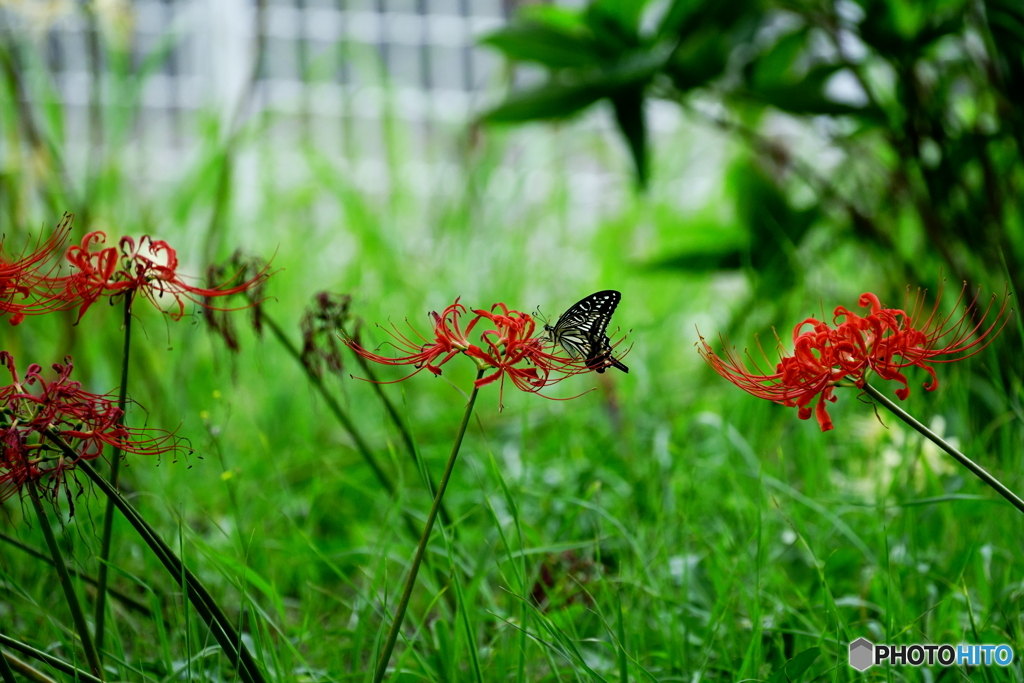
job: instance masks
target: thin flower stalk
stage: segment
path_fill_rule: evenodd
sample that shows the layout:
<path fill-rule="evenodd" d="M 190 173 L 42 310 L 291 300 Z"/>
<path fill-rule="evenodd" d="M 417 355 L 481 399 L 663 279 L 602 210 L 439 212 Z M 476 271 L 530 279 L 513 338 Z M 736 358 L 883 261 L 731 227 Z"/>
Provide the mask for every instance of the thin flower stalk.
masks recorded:
<path fill-rule="evenodd" d="M 0 645 L 10 650 L 16 651 L 43 663 L 81 683 L 100 683 L 100 679 L 62 660 L 21 641 L 10 637 L 0 631 Z M 38 678 L 31 679 L 29 670 L 22 670 L 21 672 L 28 680 L 43 680 Z M 12 669 L 16 666 L 15 660 L 10 658 Z"/>
<path fill-rule="evenodd" d="M 330 392 L 325 384 L 321 375 L 314 370 L 314 366 L 304 361 L 303 352 L 296 347 L 275 320 L 261 313 L 262 322 L 285 349 L 302 367 L 309 381 L 322 397 L 330 411 L 350 436 L 356 448 L 390 498 L 398 502 L 398 490 L 377 459 L 372 450 L 353 420 Z M 407 531 L 412 538 L 418 538 L 419 531 L 415 518 L 403 508 L 400 513 Z M 438 572 L 435 576 L 439 584 L 445 583 Z M 446 598 L 451 602 L 452 598 Z"/>
<path fill-rule="evenodd" d="M 435 375 L 441 375 L 445 364 L 460 355 L 471 358 L 476 365 L 477 373 L 465 412 L 416 550 L 390 627 L 379 656 L 374 677 L 375 683 L 383 680 L 401 629 L 419 569 L 424 557 L 434 523 L 439 512 L 480 388 L 498 382 L 502 392 L 506 376 L 521 391 L 542 395 L 539 391 L 569 376 L 595 370 L 584 362 L 557 355 L 552 344 L 544 338 L 535 336 L 536 326 L 531 315 L 510 309 L 503 303 L 494 304 L 489 310 L 473 309 L 474 317 L 464 326 L 461 320 L 470 310 L 457 299 L 441 313 L 430 313 L 434 326 L 432 339 L 423 335 L 410 325 L 411 335 L 393 325 L 387 332 L 398 355 L 390 356 L 366 349 L 354 339 L 346 339 L 346 344 L 359 356 L 367 361 L 388 365 L 411 365 L 415 369 L 399 381 L 408 379 L 426 369 Z M 470 338 L 479 324 L 491 326 L 479 334 L 480 344 Z"/>
<path fill-rule="evenodd" d="M 4 683 L 17 683 L 10 665 L 8 661 L 6 653 L 0 651 L 0 679 Z"/>
<path fill-rule="evenodd" d="M 21 675 L 24 679 L 33 683 L 54 683 L 52 678 L 26 662 L 9 653 L 3 653 L 2 657 L 9 666 L 12 671 Z M 80 680 L 84 681 L 99 680 L 84 671 L 78 670 L 80 676 Z"/>
<path fill-rule="evenodd" d="M 411 434 L 394 403 L 387 394 L 367 359 L 356 352 L 355 357 L 382 402 L 389 417 L 399 431 L 406 450 L 418 471 L 424 472 L 428 490 L 431 496 L 435 495 L 437 487 L 432 475 L 423 465 L 421 458 Z M 440 513 L 442 524 L 447 527 L 452 526 L 452 520 L 446 506 L 442 503 Z M 343 326 L 338 330 L 345 339 L 351 338 Z"/>
<path fill-rule="evenodd" d="M 323 291 L 313 296 L 313 303 L 306 310 L 300 322 L 303 341 L 301 356 L 301 362 L 306 372 L 322 378 L 325 369 L 339 375 L 343 370 L 343 360 L 339 340 L 351 338 L 345 327 L 351 319 L 351 296 Z M 434 496 L 436 488 L 433 478 L 422 464 L 411 435 L 394 405 L 385 392 L 382 385 L 376 382 L 376 377 L 367 359 L 355 353 L 356 360 L 370 379 L 390 418 L 400 433 L 406 451 L 418 471 L 425 474 L 425 481 L 430 497 Z M 440 513 L 443 525 L 449 526 L 452 520 L 443 504 Z M 412 534 L 416 538 L 418 530 Z"/>
<path fill-rule="evenodd" d="M 101 542 L 97 582 L 94 621 L 95 625 L 97 649 L 102 653 L 105 637 L 106 598 L 108 589 L 108 566 L 110 558 L 113 532 L 114 502 L 108 498 L 102 523 Z M 123 325 L 124 329 L 118 407 L 120 411 L 119 424 L 121 428 L 125 428 L 132 317 L 131 308 L 134 293 L 129 291 L 125 293 Z M 115 445 L 111 449 L 109 479 L 111 484 L 116 490 L 119 486 L 119 473 L 122 455 L 121 449 Z"/>
<path fill-rule="evenodd" d="M 78 321 L 100 298 L 107 297 L 112 301 L 122 296 L 124 300 L 124 341 L 122 353 L 120 393 L 118 404 L 121 411 L 120 426 L 124 425 L 128 383 L 132 311 L 136 298 L 142 297 L 163 311 L 162 301 L 166 298 L 171 302 L 166 312 L 176 321 L 184 315 L 186 301 L 193 302 L 207 311 L 236 310 L 216 306 L 213 300 L 263 288 L 270 273 L 266 264 L 254 272 L 238 271 L 217 284 L 201 287 L 190 284 L 180 272 L 177 252 L 166 241 L 144 236 L 137 240 L 131 237 L 122 237 L 117 247 L 104 247 L 106 236 L 103 232 L 93 231 L 84 236 L 80 244 L 70 246 L 65 256 L 72 268 L 72 274 L 49 281 L 51 290 L 60 290 L 56 296 L 67 307 L 78 307 Z M 108 500 L 103 520 L 95 620 L 97 631 L 96 638 L 101 650 L 105 635 L 106 597 L 108 578 L 108 566 L 112 541 L 113 504 Z M 121 452 L 116 444 L 112 444 L 110 480 L 116 489 L 118 483 Z M 249 277 L 240 277 L 243 272 Z"/>
<path fill-rule="evenodd" d="M 452 474 L 459 451 L 469 423 L 480 387 L 475 383 L 471 393 L 444 472 L 441 478 L 418 545 L 414 554 L 407 578 L 389 630 L 379 657 L 373 683 L 379 683 L 384 679 L 390 659 L 398 638 L 416 580 L 440 506 Z M 483 374 L 483 370 L 478 370 L 477 381 Z"/>
<path fill-rule="evenodd" d="M 7 534 L 0 532 L 0 540 L 47 564 L 52 564 L 52 558 L 45 553 Z M 108 589 L 110 594 L 129 609 L 147 618 L 152 618 L 152 611 L 148 606 L 124 593 L 113 589 Z M 69 574 L 93 586 L 97 585 L 96 578 L 74 566 L 73 562 L 68 562 L 67 567 Z"/>
<path fill-rule="evenodd" d="M 111 397 L 86 391 L 72 378 L 73 365 L 68 357 L 63 364 L 53 364 L 54 378 L 47 380 L 38 364 L 29 365 L 22 376 L 9 352 L 0 352 L 0 364 L 6 367 L 10 375 L 10 384 L 0 387 L 0 499 L 16 494 L 27 495 L 36 511 L 89 664 L 95 676 L 103 677 L 102 665 L 94 639 L 89 633 L 81 607 L 74 595 L 67 566 L 60 554 L 42 508 L 41 492 L 56 506 L 62 492 L 65 496 L 72 516 L 74 512 L 74 495 L 71 489 L 72 481 L 81 489 L 74 473 L 88 467 L 88 461 L 100 458 L 107 447 L 113 447 L 118 452 L 153 455 L 181 450 L 180 441 L 172 434 L 129 429 L 123 422 L 124 410 L 116 405 Z"/>
<path fill-rule="evenodd" d="M 352 438 L 357 450 L 374 473 L 379 482 L 392 497 L 395 493 L 395 487 L 390 478 L 378 462 L 368 444 L 356 427 L 353 421 L 325 387 L 321 378 L 314 373 L 306 371 L 310 381 L 323 397 L 328 407 Z M 268 317 L 264 316 L 264 322 L 285 349 L 304 367 L 299 349 L 294 345 L 277 323 Z"/>
<path fill-rule="evenodd" d="M 338 342 L 338 334 L 343 339 L 350 339 L 345 324 L 351 320 L 351 296 L 324 291 L 316 294 L 300 321 L 302 340 L 301 348 L 292 343 L 280 325 L 263 312 L 263 285 L 240 293 L 248 301 L 252 315 L 252 326 L 257 335 L 261 335 L 265 324 L 292 358 L 298 363 L 344 429 L 351 435 L 359 452 L 389 495 L 394 495 L 395 488 L 349 417 L 329 392 L 323 380 L 324 372 L 342 373 L 343 361 Z M 356 353 L 356 359 L 370 378 L 390 417 L 399 431 L 406 449 L 418 470 L 424 472 L 413 439 L 394 405 L 378 382 L 365 357 Z M 261 260 L 236 251 L 225 263 L 211 266 L 208 271 L 209 281 L 221 280 L 231 271 L 244 280 L 266 268 Z M 211 330 L 219 336 L 231 351 L 238 352 L 240 348 L 239 335 L 231 318 L 207 307 L 203 309 L 204 317 Z M 418 538 L 419 528 L 407 513 L 402 513 L 413 536 Z M 448 525 L 452 522 L 446 507 L 441 507 L 442 522 Z M 427 471 L 427 484 L 432 497 L 437 487 Z"/>
<path fill-rule="evenodd" d="M 324 368 L 337 374 L 342 371 L 343 361 L 337 341 L 338 334 L 347 339 L 343 326 L 350 317 L 351 296 L 323 291 L 315 295 L 313 305 L 308 307 L 300 322 L 302 337 L 301 348 L 293 343 L 280 325 L 263 311 L 263 284 L 237 293 L 245 298 L 251 311 L 253 330 L 260 336 L 265 326 L 303 370 L 309 381 L 325 401 L 329 410 L 351 437 L 357 450 L 387 493 L 397 501 L 397 490 L 352 419 L 329 391 L 323 378 Z M 234 273 L 237 279 L 249 279 L 267 268 L 261 259 L 236 251 L 225 263 L 209 266 L 208 277 L 209 281 L 223 280 L 226 273 Z M 222 338 L 229 350 L 237 353 L 240 349 L 239 337 L 234 323 L 229 317 L 208 306 L 203 309 L 204 318 L 212 331 Z M 393 405 L 378 385 L 378 393 L 401 434 L 412 459 L 419 466 L 418 456 L 412 439 Z M 419 537 L 418 526 L 410 514 L 403 510 L 402 514 L 406 526 L 413 538 Z M 442 519 L 448 525 L 451 519 L 445 507 L 441 509 Z M 364 357 L 356 356 L 363 368 L 369 368 Z M 428 485 L 432 497 L 435 489 L 428 473 Z"/>
<path fill-rule="evenodd" d="M 864 383 L 863 387 L 865 392 L 908 425 L 923 435 L 973 473 L 984 482 L 996 491 L 1024 514 L 1024 501 L 983 468 L 918 421 L 870 384 Z"/>
<path fill-rule="evenodd" d="M 210 629 L 215 638 L 243 680 L 249 683 L 265 683 L 265 678 L 259 666 L 231 622 L 199 579 L 187 568 L 164 540 L 120 493 L 88 463 L 83 463 L 81 469 L 104 494 L 115 501 L 115 505 L 165 567 L 168 572 L 185 592 L 190 602 Z M 67 452 L 70 447 L 54 434 L 48 435 L 61 450 Z"/>
<path fill-rule="evenodd" d="M 91 673 L 101 680 L 105 679 L 103 669 L 83 612 L 62 554 L 54 536 L 40 498 L 35 480 L 30 478 L 27 483 L 29 497 L 53 560 L 59 582 L 63 591 Z"/>

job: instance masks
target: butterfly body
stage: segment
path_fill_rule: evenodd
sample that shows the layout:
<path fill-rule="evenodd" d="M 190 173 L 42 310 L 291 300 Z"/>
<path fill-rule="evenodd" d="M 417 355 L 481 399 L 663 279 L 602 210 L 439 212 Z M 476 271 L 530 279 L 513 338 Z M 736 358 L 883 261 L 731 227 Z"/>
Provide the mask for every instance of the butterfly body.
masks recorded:
<path fill-rule="evenodd" d="M 612 348 L 606 331 L 612 315 L 621 299 L 620 292 L 613 290 L 604 290 L 587 296 L 569 308 L 554 325 L 544 325 L 550 341 L 559 344 L 573 359 L 584 358 L 586 365 L 602 374 L 609 367 L 614 367 L 628 373 L 628 367 L 612 356 Z"/>

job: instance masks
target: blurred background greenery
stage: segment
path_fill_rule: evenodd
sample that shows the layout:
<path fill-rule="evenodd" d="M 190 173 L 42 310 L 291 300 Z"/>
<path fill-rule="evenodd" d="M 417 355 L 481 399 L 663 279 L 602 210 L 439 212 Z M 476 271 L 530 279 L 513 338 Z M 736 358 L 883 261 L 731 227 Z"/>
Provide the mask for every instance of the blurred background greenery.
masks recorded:
<path fill-rule="evenodd" d="M 395 661 L 406 680 L 849 680 L 845 645 L 861 635 L 875 642 L 1004 642 L 1022 648 L 1022 526 L 1011 509 L 943 455 L 848 391 L 840 393 L 831 433 L 737 390 L 703 367 L 692 344 L 725 331 L 740 348 L 844 304 L 869 290 L 898 308 L 906 287 L 981 286 L 983 296 L 1021 290 L 1024 253 L 1024 8 L 1018 0 L 626 1 L 542 4 L 423 0 L 227 3 L 8 0 L 0 6 L 0 222 L 8 254 L 53 228 L 65 210 L 76 213 L 74 238 L 90 231 L 167 239 L 195 279 L 236 250 L 274 260 L 264 311 L 298 346 L 300 317 L 319 290 L 347 293 L 369 346 L 386 340 L 371 323 L 428 325 L 425 315 L 454 301 L 556 314 L 589 292 L 611 287 L 624 293 L 613 323 L 628 333 L 630 372 L 572 378 L 551 392 L 563 402 L 507 391 L 502 412 L 494 389 L 483 392 L 447 500 L 454 522 L 436 535 Z M 399 521 L 404 511 L 422 521 L 430 500 L 393 424 L 354 359 L 324 380 L 398 485 L 389 498 L 302 369 L 272 334 L 257 337 L 239 311 L 239 354 L 212 335 L 197 310 L 176 323 L 139 301 L 131 368 L 132 423 L 180 430 L 196 449 L 186 462 L 130 460 L 123 486 L 239 619 L 274 680 L 364 680 L 415 542 Z M 949 437 L 1017 492 L 1024 490 L 1020 328 L 1017 318 L 980 357 L 940 369 L 942 388 L 926 394 L 915 375 L 906 409 Z M 116 602 L 109 652 L 119 680 L 230 679 L 222 658 L 128 526 L 118 523 L 115 586 L 165 615 L 153 620 Z M 75 357 L 76 376 L 94 391 L 111 391 L 119 380 L 120 312 L 115 306 L 75 325 L 72 314 L 33 318 L 3 330 L 3 346 L 23 364 Z M 7 543 L 0 551 L 0 632 L 71 661 L 77 657 L 63 606 L 44 565 Z M 433 375 L 385 386 L 435 477 L 447 454 L 474 370 L 457 359 Z M 94 575 L 100 502 L 85 488 L 62 535 L 77 567 Z M 1017 662 L 1009 670 L 869 670 L 871 678 L 1020 680 Z M 18 498 L 3 503 L 2 532 L 37 548 L 43 544 Z"/>

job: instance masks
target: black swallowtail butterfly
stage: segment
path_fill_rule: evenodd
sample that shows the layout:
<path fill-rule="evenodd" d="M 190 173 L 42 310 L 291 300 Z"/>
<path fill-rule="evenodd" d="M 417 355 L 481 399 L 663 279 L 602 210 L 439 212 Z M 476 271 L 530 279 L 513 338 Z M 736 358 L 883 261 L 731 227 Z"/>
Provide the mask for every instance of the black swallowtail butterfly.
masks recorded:
<path fill-rule="evenodd" d="M 621 298 L 620 292 L 612 290 L 604 290 L 587 296 L 569 308 L 553 326 L 546 324 L 544 328 L 551 342 L 559 344 L 572 358 L 585 358 L 586 365 L 602 374 L 609 367 L 614 367 L 628 373 L 628 368 L 613 356 L 609 338 L 606 333 L 609 322 Z"/>

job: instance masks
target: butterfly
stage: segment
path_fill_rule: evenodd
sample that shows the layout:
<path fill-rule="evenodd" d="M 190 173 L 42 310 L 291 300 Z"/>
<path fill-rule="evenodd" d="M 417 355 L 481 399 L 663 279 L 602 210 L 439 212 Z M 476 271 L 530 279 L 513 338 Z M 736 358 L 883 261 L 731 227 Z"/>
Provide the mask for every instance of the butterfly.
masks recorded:
<path fill-rule="evenodd" d="M 606 331 L 612 315 L 621 299 L 620 292 L 612 290 L 603 290 L 590 295 L 579 301 L 562 314 L 553 326 L 545 324 L 544 328 L 550 341 L 558 344 L 574 359 L 583 357 L 588 367 L 595 369 L 598 373 L 602 373 L 609 367 L 615 367 L 627 373 L 629 368 L 612 356 L 612 348 Z"/>

